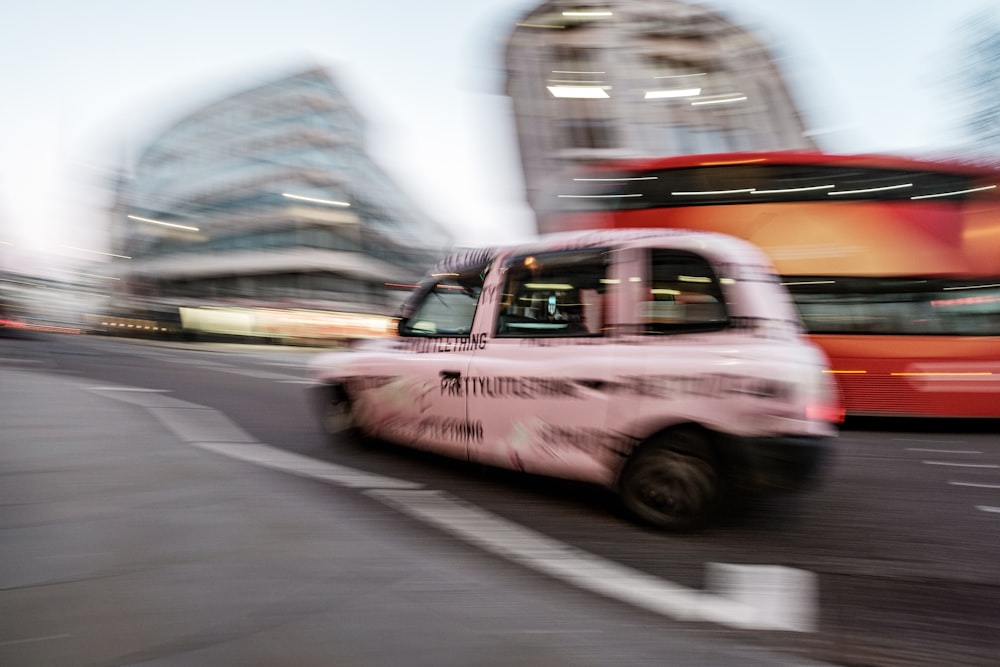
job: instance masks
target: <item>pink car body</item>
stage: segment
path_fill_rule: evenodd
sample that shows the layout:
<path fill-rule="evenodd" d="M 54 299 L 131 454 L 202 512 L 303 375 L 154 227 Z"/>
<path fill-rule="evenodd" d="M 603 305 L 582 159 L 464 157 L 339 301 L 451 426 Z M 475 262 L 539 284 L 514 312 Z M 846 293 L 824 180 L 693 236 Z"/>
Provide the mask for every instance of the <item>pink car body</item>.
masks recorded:
<path fill-rule="evenodd" d="M 765 254 L 747 242 L 720 234 L 674 230 L 610 230 L 553 235 L 531 244 L 468 252 L 442 261 L 403 306 L 396 337 L 368 342 L 353 351 L 321 353 L 310 364 L 324 424 L 333 435 L 348 427 L 358 434 L 481 464 L 594 483 L 619 491 L 628 509 L 640 519 L 667 528 L 687 528 L 706 520 L 722 499 L 736 492 L 771 492 L 804 488 L 820 474 L 842 414 L 824 354 L 805 337 L 798 315 Z"/>

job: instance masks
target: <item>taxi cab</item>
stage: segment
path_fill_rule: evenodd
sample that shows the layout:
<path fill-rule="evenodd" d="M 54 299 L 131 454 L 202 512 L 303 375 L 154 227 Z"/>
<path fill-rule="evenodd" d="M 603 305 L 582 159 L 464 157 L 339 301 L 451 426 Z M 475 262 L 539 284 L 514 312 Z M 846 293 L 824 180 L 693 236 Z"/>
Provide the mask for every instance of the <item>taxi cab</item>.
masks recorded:
<path fill-rule="evenodd" d="M 556 234 L 528 244 L 471 251 L 442 260 L 403 306 L 392 338 L 370 341 L 353 351 L 320 353 L 310 364 L 321 424 L 339 440 L 347 433 L 537 475 L 590 482 L 616 490 L 625 508 L 637 519 L 667 529 L 685 529 L 703 523 L 734 492 L 769 493 L 806 488 L 820 474 L 843 413 L 822 352 L 805 338 L 799 316 L 767 257 L 753 245 L 734 237 L 706 232 L 620 229 Z"/>

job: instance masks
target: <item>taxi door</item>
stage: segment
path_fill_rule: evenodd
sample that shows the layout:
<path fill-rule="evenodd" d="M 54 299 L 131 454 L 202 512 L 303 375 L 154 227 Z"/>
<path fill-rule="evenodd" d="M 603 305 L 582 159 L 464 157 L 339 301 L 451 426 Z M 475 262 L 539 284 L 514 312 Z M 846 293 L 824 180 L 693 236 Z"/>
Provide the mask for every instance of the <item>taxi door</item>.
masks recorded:
<path fill-rule="evenodd" d="M 478 266 L 474 268 L 438 274 L 433 285 L 426 285 L 399 325 L 399 356 L 394 370 L 395 384 L 381 395 L 393 405 L 385 412 L 392 417 L 378 426 L 378 431 L 390 440 L 457 458 L 467 459 L 469 443 L 482 437 L 481 428 L 467 420 L 466 401 L 462 380 L 476 351 L 484 344 L 484 336 L 474 332 L 473 325 L 483 281 L 483 268 Z"/>
<path fill-rule="evenodd" d="M 626 434 L 619 432 L 608 416 L 625 408 L 613 382 L 615 348 L 610 332 L 613 299 L 619 280 L 613 273 L 610 250 L 588 248 L 511 256 L 501 267 L 490 303 L 482 306 L 492 328 L 485 347 L 477 352 L 462 380 L 470 422 L 482 429 L 482 437 L 470 442 L 470 460 L 531 473 L 605 483 L 611 480 L 630 442 Z"/>

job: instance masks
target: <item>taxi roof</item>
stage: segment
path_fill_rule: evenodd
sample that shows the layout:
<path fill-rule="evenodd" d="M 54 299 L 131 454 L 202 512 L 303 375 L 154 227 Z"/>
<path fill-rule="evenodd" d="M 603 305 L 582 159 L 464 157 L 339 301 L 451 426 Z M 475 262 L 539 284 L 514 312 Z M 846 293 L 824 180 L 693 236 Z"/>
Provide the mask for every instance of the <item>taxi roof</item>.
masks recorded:
<path fill-rule="evenodd" d="M 545 252 L 600 247 L 668 247 L 716 255 L 735 255 L 731 259 L 738 262 L 736 256 L 752 255 L 754 262 L 766 256 L 758 248 L 749 242 L 730 235 L 717 232 L 672 228 L 616 228 L 560 232 L 542 236 L 536 241 L 510 246 L 505 254 L 522 254 L 528 252 Z"/>
<path fill-rule="evenodd" d="M 520 254 L 601 247 L 632 247 L 665 246 L 680 249 L 707 253 L 713 255 L 725 255 L 734 262 L 744 259 L 770 264 L 763 252 L 749 242 L 730 235 L 708 231 L 669 228 L 616 228 L 560 232 L 544 235 L 535 240 L 521 243 L 472 249 L 450 255 L 437 263 L 432 270 L 432 275 L 461 271 L 484 266 L 502 255 L 507 257 Z"/>

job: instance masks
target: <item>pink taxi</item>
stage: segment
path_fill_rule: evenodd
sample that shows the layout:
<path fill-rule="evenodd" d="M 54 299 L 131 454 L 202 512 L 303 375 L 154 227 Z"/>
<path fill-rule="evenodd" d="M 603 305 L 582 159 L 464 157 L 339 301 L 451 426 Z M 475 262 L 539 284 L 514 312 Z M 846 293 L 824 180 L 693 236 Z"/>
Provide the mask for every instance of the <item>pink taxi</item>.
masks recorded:
<path fill-rule="evenodd" d="M 703 522 L 732 492 L 777 492 L 806 488 L 822 470 L 843 413 L 823 353 L 804 337 L 799 317 L 766 256 L 752 244 L 725 235 L 677 230 L 609 230 L 553 235 L 527 245 L 472 251 L 443 260 L 405 303 L 393 338 L 370 341 L 355 351 L 322 353 L 311 362 L 323 427 L 339 440 L 347 432 L 483 464 L 603 485 L 617 491 L 626 509 L 639 520 L 669 529 L 684 529 Z"/>

